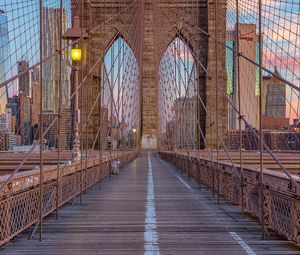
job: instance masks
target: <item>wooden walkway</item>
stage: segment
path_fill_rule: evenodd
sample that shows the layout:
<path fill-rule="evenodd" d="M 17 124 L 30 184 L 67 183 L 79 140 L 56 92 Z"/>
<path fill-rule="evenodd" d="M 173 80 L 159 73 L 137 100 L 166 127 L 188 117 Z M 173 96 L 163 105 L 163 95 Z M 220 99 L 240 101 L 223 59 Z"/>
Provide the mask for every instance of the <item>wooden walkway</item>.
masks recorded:
<path fill-rule="evenodd" d="M 108 254 L 112 255 L 125 254 L 129 255 L 142 254 L 186 254 L 225 255 L 246 254 L 250 255 L 261 254 L 300 254 L 300 250 L 287 241 L 282 239 L 272 232 L 266 241 L 261 241 L 261 228 L 255 220 L 248 217 L 242 217 L 238 207 L 232 206 L 223 201 L 218 207 L 216 199 L 212 197 L 211 191 L 203 187 L 199 190 L 194 184 L 190 183 L 171 166 L 158 158 L 158 154 L 154 152 L 142 152 L 138 159 L 126 166 L 124 170 L 117 176 L 113 176 L 111 180 L 107 179 L 101 186 L 87 192 L 81 206 L 77 201 L 75 205 L 67 205 L 60 209 L 58 221 L 52 215 L 44 221 L 44 239 L 41 243 L 37 240 L 27 240 L 31 231 L 27 231 L 11 242 L 0 248 L 0 254 L 27 255 L 65 254 L 74 255 Z"/>

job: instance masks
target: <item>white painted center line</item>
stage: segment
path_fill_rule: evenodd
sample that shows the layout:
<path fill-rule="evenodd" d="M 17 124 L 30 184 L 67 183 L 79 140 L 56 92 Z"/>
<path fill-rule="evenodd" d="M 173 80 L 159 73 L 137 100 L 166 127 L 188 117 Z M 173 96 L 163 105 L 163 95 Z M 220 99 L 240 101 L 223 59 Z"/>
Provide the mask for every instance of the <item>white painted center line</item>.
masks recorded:
<path fill-rule="evenodd" d="M 256 255 L 256 253 L 246 244 L 236 232 L 229 232 L 230 235 L 237 241 L 238 241 L 239 245 L 243 248 L 248 255 Z"/>
<path fill-rule="evenodd" d="M 191 190 L 191 186 L 184 181 L 180 176 L 176 175 L 179 180 L 189 189 Z"/>
<path fill-rule="evenodd" d="M 144 255 L 160 255 L 158 241 L 158 236 L 156 222 L 155 204 L 154 197 L 154 185 L 153 180 L 152 167 L 150 155 L 150 153 L 148 150 L 148 179 L 147 196 L 146 213 L 145 222 L 144 243 Z"/>

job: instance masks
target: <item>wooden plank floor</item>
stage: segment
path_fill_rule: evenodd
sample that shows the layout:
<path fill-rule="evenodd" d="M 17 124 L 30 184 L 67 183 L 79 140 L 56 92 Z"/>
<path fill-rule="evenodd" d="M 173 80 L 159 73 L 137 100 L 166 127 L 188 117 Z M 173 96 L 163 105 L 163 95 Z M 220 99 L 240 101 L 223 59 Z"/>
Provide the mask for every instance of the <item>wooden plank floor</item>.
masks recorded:
<path fill-rule="evenodd" d="M 255 220 L 248 217 L 242 217 L 239 208 L 228 204 L 222 201 L 220 206 L 217 205 L 216 199 L 212 197 L 211 191 L 203 187 L 199 190 L 195 184 L 189 182 L 169 164 L 160 160 L 155 152 L 149 153 L 152 166 L 154 191 L 154 200 L 149 199 L 149 175 L 148 154 L 144 150 L 136 161 L 131 162 L 119 175 L 106 180 L 101 187 L 101 191 L 96 187 L 85 195 L 83 205 L 79 205 L 77 200 L 76 205 L 67 205 L 60 209 L 58 221 L 52 215 L 44 221 L 44 239 L 41 243 L 37 240 L 27 240 L 30 231 L 24 233 L 8 244 L 0 248 L 0 254 L 24 255 L 65 254 L 76 255 L 107 254 L 113 255 L 124 254 L 130 255 L 141 254 L 203 254 L 207 255 L 214 254 L 230 255 L 241 254 L 300 254 L 300 250 L 287 241 L 282 239 L 272 232 L 268 240 L 262 241 L 260 237 L 260 227 Z M 157 240 L 155 245 L 145 246 L 145 220 L 150 210 L 150 217 L 151 233 L 157 232 Z M 155 210 L 155 215 L 150 209 L 152 205 Z"/>

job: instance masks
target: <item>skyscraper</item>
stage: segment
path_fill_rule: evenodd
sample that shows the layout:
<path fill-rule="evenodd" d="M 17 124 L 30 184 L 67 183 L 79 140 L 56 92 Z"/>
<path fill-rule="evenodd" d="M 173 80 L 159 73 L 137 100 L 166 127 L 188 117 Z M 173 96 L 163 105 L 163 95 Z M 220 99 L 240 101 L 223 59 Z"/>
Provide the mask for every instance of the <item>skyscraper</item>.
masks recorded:
<path fill-rule="evenodd" d="M 10 150 L 16 143 L 16 137 L 14 131 L 14 127 L 15 123 L 12 120 L 14 116 L 12 116 L 12 110 L 8 108 L 7 108 L 4 113 L 0 114 L 0 150 Z"/>
<path fill-rule="evenodd" d="M 227 91 L 234 105 L 238 106 L 238 98 L 237 77 L 240 76 L 241 106 L 241 114 L 245 116 L 245 118 L 249 124 L 256 128 L 259 128 L 259 102 L 258 71 L 256 66 L 243 58 L 240 58 L 239 75 L 237 72 L 237 63 L 232 51 L 228 49 L 226 53 L 227 79 L 228 77 L 227 87 Z M 239 35 L 239 50 L 244 56 L 257 63 L 258 53 L 258 36 L 256 33 L 256 24 L 240 24 L 239 26 L 238 37 Z M 238 129 L 238 115 L 229 104 L 229 129 Z M 235 49 L 237 48 L 237 43 L 236 30 L 227 32 L 227 45 Z M 246 128 L 244 122 L 242 122 L 242 128 Z"/>
<path fill-rule="evenodd" d="M 44 110 L 48 110 L 52 111 L 57 112 L 58 106 L 58 101 L 59 87 L 62 86 L 63 93 L 62 94 L 62 106 L 66 107 L 69 105 L 70 89 L 70 79 L 71 69 L 68 65 L 68 60 L 66 56 L 62 55 L 62 81 L 60 85 L 59 54 L 54 54 L 59 50 L 60 42 L 60 9 L 56 8 L 43 8 L 43 17 L 44 21 L 43 34 L 43 59 L 47 58 L 54 55 L 51 59 L 47 61 L 43 64 L 43 106 Z M 67 14 L 66 10 L 63 10 L 62 20 L 63 18 L 62 27 L 63 32 L 65 32 L 67 28 Z M 66 42 L 63 42 L 63 47 L 65 46 Z"/>
<path fill-rule="evenodd" d="M 27 145 L 31 144 L 31 110 L 30 103 L 31 99 L 23 93 L 19 93 L 19 95 L 15 96 L 14 96 L 10 99 L 10 103 L 8 104 L 7 108 L 11 109 L 11 113 L 12 117 L 15 116 L 16 120 L 16 134 L 20 136 L 21 139 L 20 144 L 23 145 Z"/>
<path fill-rule="evenodd" d="M 8 21 L 4 11 L 0 10 L 0 83 L 4 82 L 6 79 L 7 73 L 9 70 L 9 47 L 8 26 Z M 0 88 L 0 114 L 4 112 L 6 107 L 8 94 L 7 91 L 7 87 L 5 86 Z"/>
<path fill-rule="evenodd" d="M 278 118 L 286 118 L 286 84 L 281 81 L 274 76 L 273 75 L 267 87 L 266 109 L 266 115 L 267 117 Z M 280 75 L 276 67 L 274 73 L 278 76 L 280 77 Z"/>
<path fill-rule="evenodd" d="M 281 77 L 276 67 L 274 73 L 278 76 L 276 77 L 272 75 L 268 77 L 270 78 L 265 82 L 269 82 L 265 84 L 266 86 L 266 93 L 265 108 L 265 112 L 263 120 L 263 129 L 282 129 L 288 127 L 289 123 L 289 118 L 286 118 L 286 84 L 279 79 L 277 77 Z"/>
<path fill-rule="evenodd" d="M 29 64 L 26 60 L 22 60 L 18 62 L 18 74 L 20 75 L 18 79 L 19 89 L 19 93 L 21 93 L 29 97 L 30 95 L 30 85 L 29 70 Z"/>
<path fill-rule="evenodd" d="M 37 67 L 33 69 L 31 79 L 32 84 L 31 93 L 31 103 L 32 125 L 34 126 L 39 124 L 40 106 L 40 91 L 39 72 L 39 67 L 38 69 Z"/>
<path fill-rule="evenodd" d="M 9 132 L 11 129 L 10 124 L 11 126 L 11 109 L 6 109 L 6 111 L 2 114 L 0 114 L 0 131 L 5 132 Z"/>

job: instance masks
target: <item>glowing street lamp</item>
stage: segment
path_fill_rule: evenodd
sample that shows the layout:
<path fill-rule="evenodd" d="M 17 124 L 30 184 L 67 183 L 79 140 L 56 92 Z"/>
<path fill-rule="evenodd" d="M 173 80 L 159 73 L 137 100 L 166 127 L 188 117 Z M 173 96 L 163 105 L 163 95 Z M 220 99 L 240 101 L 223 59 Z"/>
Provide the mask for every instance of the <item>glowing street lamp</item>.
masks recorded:
<path fill-rule="evenodd" d="M 132 129 L 133 135 L 133 148 L 135 148 L 136 144 L 136 137 L 137 129 L 135 128 Z"/>
<path fill-rule="evenodd" d="M 71 51 L 71 59 L 74 61 L 81 61 L 82 56 L 81 53 L 81 49 L 77 48 L 73 48 Z"/>
<path fill-rule="evenodd" d="M 80 119 L 80 113 L 78 101 L 78 64 L 81 59 L 81 49 L 75 48 L 71 50 L 71 57 L 73 62 L 74 80 L 74 89 L 75 93 L 74 98 L 74 105 L 75 109 L 74 120 L 74 130 L 73 151 L 73 157 L 72 155 L 73 160 L 79 160 L 81 156 L 80 147 L 79 129 Z M 78 45 L 74 46 L 77 47 L 77 46 Z"/>
<path fill-rule="evenodd" d="M 72 28 L 67 29 L 67 31 L 62 35 L 63 39 L 75 41 L 73 45 L 73 47 L 71 51 L 71 58 L 73 62 L 72 69 L 73 67 L 74 77 L 73 87 L 74 89 L 74 128 L 73 133 L 74 131 L 73 149 L 72 158 L 73 161 L 81 159 L 80 144 L 79 131 L 80 117 L 80 113 L 78 101 L 78 69 L 80 61 L 82 61 L 82 52 L 80 48 L 78 48 L 78 43 L 77 41 L 83 36 L 84 38 L 86 33 L 85 29 L 81 28 L 80 27 L 80 21 L 79 17 L 75 16 L 74 19 L 74 27 Z M 81 41 L 83 41 L 82 38 Z"/>

